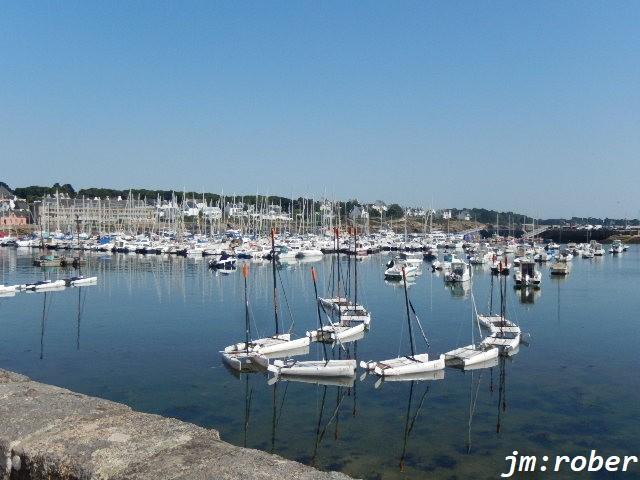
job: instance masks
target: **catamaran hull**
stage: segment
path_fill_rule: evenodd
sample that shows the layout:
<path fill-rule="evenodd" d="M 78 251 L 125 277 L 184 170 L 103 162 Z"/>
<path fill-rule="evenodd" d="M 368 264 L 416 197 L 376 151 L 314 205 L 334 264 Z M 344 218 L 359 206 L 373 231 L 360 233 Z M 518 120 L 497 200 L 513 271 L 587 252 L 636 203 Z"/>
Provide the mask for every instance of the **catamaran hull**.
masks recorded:
<path fill-rule="evenodd" d="M 482 349 L 473 344 L 468 346 L 459 348 L 445 354 L 446 362 L 452 365 L 459 365 L 466 367 L 476 364 L 482 363 L 498 357 L 499 353 L 499 348 L 494 348 Z"/>
<path fill-rule="evenodd" d="M 274 362 L 274 364 L 269 366 L 269 371 L 281 376 L 314 377 L 353 377 L 355 374 L 356 364 L 356 360 L 331 360 L 327 361 L 307 361 L 287 363 L 279 361 Z"/>
<path fill-rule="evenodd" d="M 443 354 L 436 360 L 429 361 L 429 357 L 426 353 L 410 357 L 402 357 L 376 362 L 360 362 L 360 367 L 368 371 L 372 371 L 380 376 L 387 377 L 407 377 L 411 375 L 418 375 L 445 369 L 445 358 Z"/>
<path fill-rule="evenodd" d="M 277 343 L 269 345 L 259 346 L 255 351 L 262 355 L 266 355 L 278 353 L 283 353 L 291 350 L 295 350 L 310 345 L 310 338 L 306 336 L 294 340 L 290 340 Z"/>
<path fill-rule="evenodd" d="M 252 341 L 249 346 L 249 351 L 253 351 L 257 350 L 260 346 L 265 344 L 268 342 L 272 342 L 275 340 L 281 340 L 284 342 L 288 342 L 290 339 L 290 334 L 281 334 L 273 337 L 269 337 L 256 340 Z M 223 351 L 227 353 L 242 352 L 247 350 L 246 343 L 242 342 L 226 347 Z"/>
<path fill-rule="evenodd" d="M 74 279 L 70 279 L 69 278 L 68 285 L 73 286 L 79 286 L 95 284 L 97 283 L 97 277 L 88 277 L 84 278 Z"/>
<path fill-rule="evenodd" d="M 326 327 L 322 330 L 316 330 L 307 332 L 307 336 L 313 341 L 326 342 L 332 342 L 347 339 L 364 332 L 366 327 L 366 323 L 361 323 L 348 328 L 337 330 L 331 326 Z"/>
<path fill-rule="evenodd" d="M 248 371 L 267 370 L 270 361 L 264 357 L 254 353 L 238 352 L 240 353 L 228 353 L 223 351 L 221 354 L 223 362 L 232 369 L 241 372 Z"/>

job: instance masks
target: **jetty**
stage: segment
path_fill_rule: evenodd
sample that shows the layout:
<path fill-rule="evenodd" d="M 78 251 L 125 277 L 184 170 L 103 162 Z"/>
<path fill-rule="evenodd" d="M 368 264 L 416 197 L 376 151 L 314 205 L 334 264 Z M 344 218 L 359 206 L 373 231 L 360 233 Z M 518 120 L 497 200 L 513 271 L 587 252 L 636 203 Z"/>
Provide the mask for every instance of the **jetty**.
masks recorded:
<path fill-rule="evenodd" d="M 174 419 L 137 412 L 125 405 L 76 393 L 65 389 L 33 381 L 24 376 L 0 369 L 0 457 L 2 461 L 0 479 L 42 480 L 49 479 L 153 480 L 208 479 L 262 479 L 349 480 L 346 475 L 334 472 L 323 472 L 269 453 L 235 446 L 221 440 L 218 432 Z"/>

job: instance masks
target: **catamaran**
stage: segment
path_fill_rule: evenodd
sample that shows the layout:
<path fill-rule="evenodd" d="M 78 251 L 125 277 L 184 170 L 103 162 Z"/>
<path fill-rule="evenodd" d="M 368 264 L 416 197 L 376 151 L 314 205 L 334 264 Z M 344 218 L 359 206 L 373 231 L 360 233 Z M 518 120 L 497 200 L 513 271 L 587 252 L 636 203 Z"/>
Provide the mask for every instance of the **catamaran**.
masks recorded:
<path fill-rule="evenodd" d="M 364 334 L 365 330 L 368 329 L 371 321 L 371 316 L 364 306 L 357 303 L 358 295 L 358 282 L 357 259 L 354 263 L 354 286 L 353 290 L 354 294 L 354 301 L 352 302 L 346 298 L 341 296 L 341 288 L 339 252 L 338 253 L 338 269 L 337 273 L 338 279 L 337 283 L 338 291 L 337 297 L 329 298 L 318 298 L 317 300 L 324 310 L 330 314 L 329 323 L 323 326 L 319 329 L 307 332 L 312 341 L 334 342 L 347 340 Z M 354 232 L 354 254 L 355 256 L 356 234 Z M 332 283 L 335 283 L 335 277 Z M 337 321 L 334 320 L 337 315 Z"/>
<path fill-rule="evenodd" d="M 445 369 L 445 356 L 441 354 L 437 360 L 429 360 L 429 353 L 416 354 L 412 327 L 411 312 L 413 312 L 414 319 L 420 330 L 425 341 L 428 347 L 429 344 L 421 324 L 408 298 L 407 281 L 407 276 L 403 274 L 406 313 L 409 332 L 410 355 L 379 361 L 361 362 L 360 366 L 366 370 L 374 373 L 382 377 L 392 376 L 411 375 Z"/>
<path fill-rule="evenodd" d="M 482 336 L 479 319 L 475 307 L 475 299 L 471 290 L 472 304 L 471 340 L 473 342 L 469 345 L 461 347 L 445 353 L 445 361 L 447 365 L 458 367 L 466 368 L 476 364 L 480 364 L 491 360 L 495 358 L 499 355 L 499 350 L 495 346 L 488 344 L 483 344 L 482 342 L 476 343 L 474 337 L 475 326 L 477 326 L 479 334 Z"/>
<path fill-rule="evenodd" d="M 250 323 L 249 306 L 247 290 L 247 280 L 249 273 L 248 265 L 244 264 L 242 268 L 242 272 L 244 279 L 245 315 L 245 341 L 243 350 L 235 349 L 231 351 L 223 350 L 221 353 L 223 362 L 232 369 L 239 372 L 246 371 L 253 371 L 257 369 L 266 369 L 269 362 L 267 358 L 251 350 L 250 333 Z"/>
<path fill-rule="evenodd" d="M 295 352 L 302 350 L 310 344 L 310 338 L 307 336 L 292 340 L 290 332 L 285 333 L 281 333 L 278 304 L 277 273 L 276 268 L 275 243 L 275 233 L 273 229 L 271 233 L 272 247 L 272 253 L 271 257 L 272 269 L 273 291 L 273 299 L 275 326 L 275 332 L 273 336 L 250 341 L 249 350 L 270 358 L 286 357 Z M 230 353 L 247 350 L 246 342 L 241 342 L 225 348 L 225 352 Z"/>
<path fill-rule="evenodd" d="M 352 359 L 338 360 L 333 360 L 327 359 L 327 353 L 326 346 L 323 342 L 322 346 L 325 359 L 319 360 L 299 361 L 294 359 L 278 360 L 274 361 L 272 365 L 269 365 L 268 370 L 276 376 L 329 377 L 355 377 L 356 361 Z M 323 331 L 323 324 L 317 288 L 317 277 L 315 269 L 312 266 L 311 271 L 316 299 L 316 305 L 318 321 L 318 330 Z"/>
<path fill-rule="evenodd" d="M 472 298 L 476 315 L 479 325 L 490 330 L 490 334 L 481 341 L 481 346 L 492 346 L 497 348 L 502 354 L 511 356 L 517 353 L 521 338 L 521 331 L 519 326 L 506 318 L 506 278 L 503 276 L 499 282 L 500 290 L 500 311 L 499 315 L 492 314 L 493 300 L 493 278 L 491 284 L 489 315 L 478 315 L 475 303 L 475 299 Z"/>

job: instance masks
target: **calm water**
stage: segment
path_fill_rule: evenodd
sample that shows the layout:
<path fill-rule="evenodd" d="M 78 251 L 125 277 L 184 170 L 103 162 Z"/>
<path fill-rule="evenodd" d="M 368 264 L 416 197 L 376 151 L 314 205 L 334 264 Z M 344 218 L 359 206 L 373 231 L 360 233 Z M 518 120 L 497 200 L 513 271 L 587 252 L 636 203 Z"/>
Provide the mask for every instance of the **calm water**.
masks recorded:
<path fill-rule="evenodd" d="M 507 467 L 503 458 L 515 449 L 530 455 L 584 454 L 594 447 L 604 454 L 638 454 L 637 425 L 640 412 L 639 367 L 640 248 L 632 247 L 626 254 L 590 260 L 574 259 L 572 273 L 565 279 L 552 279 L 544 266 L 542 290 L 522 298 L 507 281 L 508 315 L 531 334 L 529 347 L 521 346 L 519 354 L 491 369 L 467 372 L 447 368 L 443 381 L 386 383 L 375 389 L 375 378 L 357 379 L 352 388 L 285 382 L 268 385 L 264 374 L 234 376 L 221 365 L 218 350 L 243 338 L 242 275 L 215 276 L 201 259 L 146 257 L 132 255 L 92 256 L 84 272 L 99 276 L 99 285 L 50 293 L 23 293 L 0 300 L 0 367 L 23 373 L 34 379 L 127 404 L 138 410 L 170 416 L 219 430 L 223 440 L 271 452 L 325 469 L 339 470 L 360 478 L 494 478 Z M 372 327 L 363 340 L 348 346 L 348 352 L 332 351 L 334 356 L 354 355 L 360 360 L 389 358 L 407 350 L 403 290 L 384 282 L 382 274 L 388 255 L 374 255 L 358 263 L 359 297 L 373 314 Z M 468 291 L 450 289 L 426 266 L 410 290 L 410 297 L 426 329 L 433 355 L 470 342 L 472 301 Z M 278 270 L 286 297 L 281 297 L 282 315 L 287 326 L 295 319 L 294 331 L 300 334 L 317 324 L 309 264 L 295 263 Z M 253 317 L 261 333 L 272 334 L 271 273 L 269 264 L 252 264 L 249 282 Z M 31 266 L 31 253 L 0 247 L 1 283 L 11 284 L 40 279 L 43 271 Z M 488 303 L 490 274 L 476 269 L 474 293 L 480 311 Z M 316 262 L 322 290 L 326 292 L 333 259 L 328 257 Z M 309 356 L 316 359 L 321 352 L 316 344 Z M 64 274 L 54 270 L 51 279 Z"/>

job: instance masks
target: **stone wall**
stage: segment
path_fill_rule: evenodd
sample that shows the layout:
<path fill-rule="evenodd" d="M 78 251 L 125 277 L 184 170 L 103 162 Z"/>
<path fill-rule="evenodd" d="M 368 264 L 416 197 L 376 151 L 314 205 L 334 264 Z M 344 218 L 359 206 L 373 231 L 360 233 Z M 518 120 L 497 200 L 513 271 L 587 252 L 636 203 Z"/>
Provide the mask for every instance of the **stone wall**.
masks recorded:
<path fill-rule="evenodd" d="M 116 480 L 211 479 L 262 479 L 345 480 L 349 478 L 342 474 L 321 472 L 310 467 L 263 452 L 234 446 L 221 440 L 217 431 L 203 428 L 174 419 L 136 412 L 124 405 L 75 393 L 64 389 L 32 381 L 24 376 L 0 370 L 0 480 L 112 479 Z"/>

